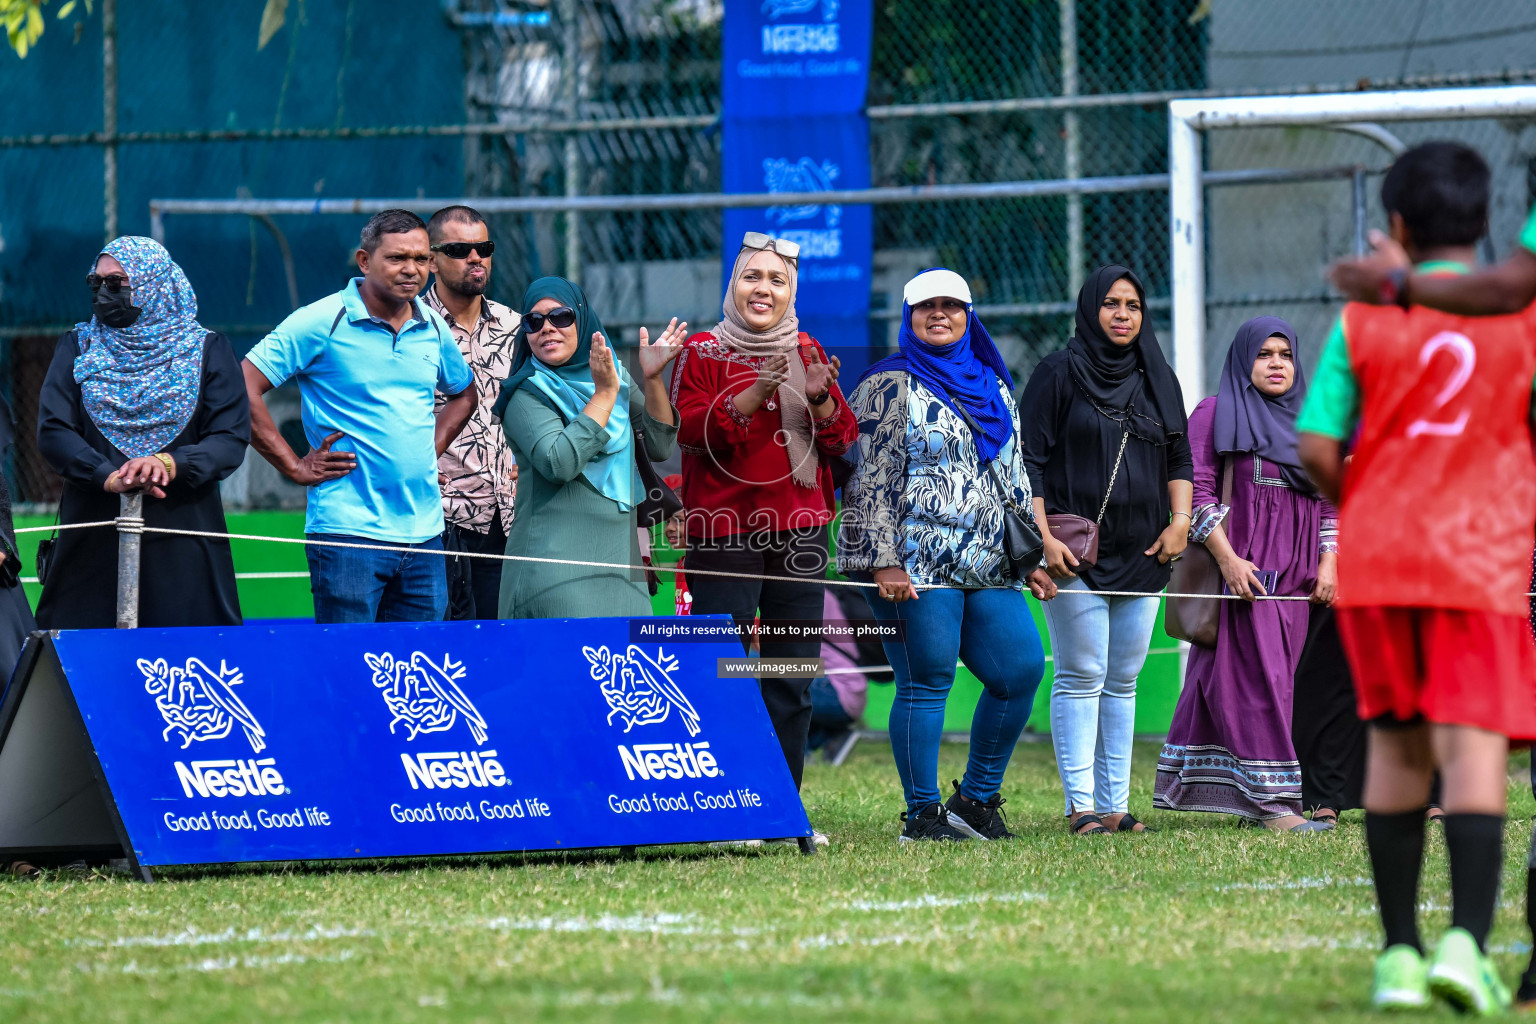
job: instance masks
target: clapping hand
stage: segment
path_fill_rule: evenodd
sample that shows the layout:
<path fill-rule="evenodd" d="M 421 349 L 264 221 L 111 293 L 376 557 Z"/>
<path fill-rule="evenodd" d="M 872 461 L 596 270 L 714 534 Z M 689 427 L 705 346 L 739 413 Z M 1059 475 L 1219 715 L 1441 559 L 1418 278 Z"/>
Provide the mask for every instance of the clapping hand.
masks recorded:
<path fill-rule="evenodd" d="M 782 383 L 788 379 L 788 355 L 784 353 L 764 357 L 754 385 L 765 399 L 773 394 Z"/>
<path fill-rule="evenodd" d="M 589 355 L 589 367 L 597 392 L 617 394 L 619 387 L 620 379 L 611 348 L 607 344 L 602 332 L 595 332 L 592 337 Z"/>
<path fill-rule="evenodd" d="M 650 343 L 648 330 L 642 326 L 639 331 L 639 361 L 643 375 L 647 378 L 658 378 L 666 366 L 679 352 L 687 336 L 687 322 L 679 322 L 675 316 L 655 343 Z"/>
<path fill-rule="evenodd" d="M 811 346 L 807 351 L 808 359 L 806 370 L 806 392 L 808 397 L 813 399 L 830 393 L 831 386 L 839 377 L 840 359 L 834 355 L 829 363 L 822 361 L 819 350 Z"/>

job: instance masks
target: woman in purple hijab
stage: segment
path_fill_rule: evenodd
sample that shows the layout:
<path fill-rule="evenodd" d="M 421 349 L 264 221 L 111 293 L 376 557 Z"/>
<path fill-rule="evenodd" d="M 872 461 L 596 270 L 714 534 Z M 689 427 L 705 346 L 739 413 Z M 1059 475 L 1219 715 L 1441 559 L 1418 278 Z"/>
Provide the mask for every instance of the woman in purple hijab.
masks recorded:
<path fill-rule="evenodd" d="M 1239 329 L 1227 355 L 1218 395 L 1201 402 L 1189 417 L 1189 436 L 1194 456 L 1194 513 L 1190 539 L 1204 544 L 1220 566 L 1228 591 L 1245 599 L 1223 602 L 1216 648 L 1191 647 L 1184 686 L 1157 769 L 1153 804 L 1162 809 L 1231 813 L 1280 831 L 1326 831 L 1333 824 L 1303 819 L 1300 769 L 1291 736 L 1294 676 L 1308 632 L 1308 603 L 1252 600 L 1259 595 L 1307 596 L 1315 603 L 1332 603 L 1335 585 L 1336 511 L 1318 495 L 1299 464 L 1295 424 L 1307 387 L 1297 362 L 1295 330 L 1282 318 L 1267 316 L 1246 321 Z"/>

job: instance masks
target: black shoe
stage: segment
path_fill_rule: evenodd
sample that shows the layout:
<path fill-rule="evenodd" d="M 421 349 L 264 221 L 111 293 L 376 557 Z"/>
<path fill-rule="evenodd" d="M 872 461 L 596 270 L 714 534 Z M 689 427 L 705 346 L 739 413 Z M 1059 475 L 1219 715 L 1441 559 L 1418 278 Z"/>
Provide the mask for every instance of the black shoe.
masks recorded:
<path fill-rule="evenodd" d="M 906 823 L 897 841 L 904 843 L 923 841 L 965 841 L 970 839 L 970 835 L 954 827 L 948 813 L 942 805 L 934 803 L 917 815 L 901 814 L 901 820 Z"/>
<path fill-rule="evenodd" d="M 974 801 L 961 795 L 958 780 L 951 780 L 955 791 L 945 806 L 952 826 L 973 838 L 983 840 L 994 840 L 1016 838 L 1016 834 L 1009 830 L 1000 808 L 1005 801 L 999 796 L 986 803 Z"/>

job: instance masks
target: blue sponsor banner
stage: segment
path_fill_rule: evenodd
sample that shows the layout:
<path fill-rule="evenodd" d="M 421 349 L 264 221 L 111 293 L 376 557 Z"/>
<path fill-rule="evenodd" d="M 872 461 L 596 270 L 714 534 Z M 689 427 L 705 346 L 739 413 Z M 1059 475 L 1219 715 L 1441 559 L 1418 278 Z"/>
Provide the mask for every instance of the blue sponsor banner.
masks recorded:
<path fill-rule="evenodd" d="M 629 619 L 564 620 L 62 632 L 51 642 L 134 856 L 141 865 L 406 856 L 636 845 L 810 835 L 809 826 L 753 679 L 717 679 L 717 658 L 742 656 L 737 640 L 681 644 L 631 642 Z"/>
<path fill-rule="evenodd" d="M 867 0 L 730 0 L 726 4 L 723 97 L 723 184 L 725 192 L 806 192 L 867 188 L 870 184 L 868 122 L 864 114 L 873 10 Z M 843 381 L 850 384 L 869 362 L 869 302 L 873 231 L 871 207 L 829 203 L 786 205 L 724 212 L 724 278 L 728 280 L 742 234 L 757 230 L 801 244 L 797 309 L 802 328 L 843 360 Z"/>
<path fill-rule="evenodd" d="M 872 0 L 725 0 L 722 97 L 726 117 L 779 118 L 802 115 L 862 114 L 865 105 L 872 37 Z"/>

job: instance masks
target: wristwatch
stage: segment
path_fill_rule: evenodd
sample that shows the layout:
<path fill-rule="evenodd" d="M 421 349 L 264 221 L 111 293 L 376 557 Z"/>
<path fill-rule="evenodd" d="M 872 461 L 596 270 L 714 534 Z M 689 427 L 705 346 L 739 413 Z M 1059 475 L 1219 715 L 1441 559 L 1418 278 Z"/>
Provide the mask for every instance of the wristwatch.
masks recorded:
<path fill-rule="evenodd" d="M 1398 267 L 1389 272 L 1381 287 L 1380 296 L 1380 303 L 1384 305 L 1397 305 L 1406 311 L 1410 306 L 1408 295 L 1408 279 L 1411 272 L 1410 268 Z"/>
<path fill-rule="evenodd" d="M 808 404 L 813 407 L 821 404 L 827 401 L 830 397 L 830 389 L 817 396 L 807 396 Z"/>

